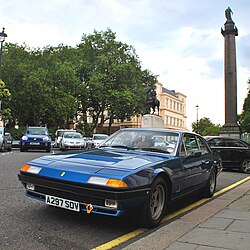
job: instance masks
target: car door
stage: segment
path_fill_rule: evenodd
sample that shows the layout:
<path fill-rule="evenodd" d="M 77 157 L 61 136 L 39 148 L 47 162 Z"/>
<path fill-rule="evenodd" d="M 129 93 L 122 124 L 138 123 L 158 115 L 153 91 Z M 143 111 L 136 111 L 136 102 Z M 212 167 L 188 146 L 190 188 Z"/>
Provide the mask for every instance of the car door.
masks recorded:
<path fill-rule="evenodd" d="M 228 147 L 227 143 L 227 139 L 225 138 L 213 138 L 208 141 L 208 143 L 213 152 L 219 154 L 222 159 L 223 163 L 226 164 L 230 164 L 231 162 L 231 160 L 232 148 Z"/>
<path fill-rule="evenodd" d="M 230 157 L 229 159 L 232 165 L 237 166 L 245 159 L 249 159 L 249 149 L 244 143 L 237 139 L 227 139 L 227 144 L 228 150 L 230 153 Z"/>
<path fill-rule="evenodd" d="M 187 134 L 189 133 L 185 134 L 184 135 L 182 139 L 181 154 L 185 173 L 184 176 L 185 176 L 184 187 L 186 191 L 190 189 L 194 189 L 200 185 L 203 181 L 204 180 L 203 173 L 203 158 L 202 153 L 199 146 L 199 143 L 196 136 L 193 134 Z"/>

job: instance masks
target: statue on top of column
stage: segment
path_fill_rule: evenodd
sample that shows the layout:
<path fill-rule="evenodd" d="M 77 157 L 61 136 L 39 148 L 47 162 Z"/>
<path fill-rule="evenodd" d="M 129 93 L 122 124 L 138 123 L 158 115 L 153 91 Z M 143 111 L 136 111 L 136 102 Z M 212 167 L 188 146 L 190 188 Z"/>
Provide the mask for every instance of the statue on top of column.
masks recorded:
<path fill-rule="evenodd" d="M 233 13 L 230 7 L 228 7 L 225 11 L 225 16 L 227 20 L 232 21 L 231 13 L 232 15 Z"/>

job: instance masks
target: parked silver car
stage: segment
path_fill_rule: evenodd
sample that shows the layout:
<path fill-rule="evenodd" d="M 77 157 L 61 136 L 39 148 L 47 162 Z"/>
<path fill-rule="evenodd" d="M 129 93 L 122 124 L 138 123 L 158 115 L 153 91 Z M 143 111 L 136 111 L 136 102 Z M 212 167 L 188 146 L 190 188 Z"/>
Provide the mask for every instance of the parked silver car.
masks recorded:
<path fill-rule="evenodd" d="M 64 132 L 64 133 L 61 140 L 59 147 L 60 147 L 60 150 L 73 149 L 77 149 L 86 148 L 86 142 L 83 137 L 81 133 L 75 132 Z"/>
<path fill-rule="evenodd" d="M 11 151 L 12 149 L 12 137 L 10 133 L 6 132 L 4 127 L 0 127 L 0 151 L 6 151 L 4 150 Z"/>
<path fill-rule="evenodd" d="M 60 142 L 61 144 L 62 137 L 65 131 L 66 132 L 76 132 L 76 130 L 64 129 L 58 129 L 55 134 L 55 142 L 53 146 L 54 147 L 60 147 Z"/>
<path fill-rule="evenodd" d="M 102 142 L 110 136 L 106 134 L 93 134 L 92 139 L 93 143 L 94 141 L 94 146 L 96 147 Z"/>

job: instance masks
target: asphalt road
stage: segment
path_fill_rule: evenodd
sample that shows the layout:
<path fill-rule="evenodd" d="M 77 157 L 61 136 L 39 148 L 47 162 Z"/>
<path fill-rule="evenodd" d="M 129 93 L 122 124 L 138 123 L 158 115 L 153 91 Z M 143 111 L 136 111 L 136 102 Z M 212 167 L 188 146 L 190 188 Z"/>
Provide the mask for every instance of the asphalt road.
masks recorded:
<path fill-rule="evenodd" d="M 38 201 L 29 198 L 25 196 L 25 191 L 22 185 L 18 180 L 17 175 L 21 166 L 25 163 L 30 160 L 46 154 L 43 152 L 19 152 L 19 150 L 14 150 L 11 152 L 0 152 L 0 249 L 6 250 L 11 249 L 34 249 L 38 250 L 53 249 L 91 249 L 129 233 L 137 229 L 138 227 L 133 219 L 126 218 L 122 219 L 112 218 L 100 216 L 81 214 L 48 206 Z M 246 175 L 241 173 L 228 171 L 221 174 L 218 181 L 217 187 L 217 191 L 234 183 L 246 177 Z M 168 214 L 174 212 L 194 202 L 200 198 L 196 194 L 170 206 Z M 151 230 L 146 230 L 145 234 L 149 234 Z"/>

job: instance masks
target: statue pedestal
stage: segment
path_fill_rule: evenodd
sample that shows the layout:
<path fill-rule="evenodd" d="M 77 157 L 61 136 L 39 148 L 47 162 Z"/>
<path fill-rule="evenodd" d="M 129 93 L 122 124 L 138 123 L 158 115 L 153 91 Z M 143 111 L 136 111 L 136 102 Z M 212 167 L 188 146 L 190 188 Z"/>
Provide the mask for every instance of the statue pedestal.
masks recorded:
<path fill-rule="evenodd" d="M 240 127 L 236 124 L 225 124 L 225 126 L 224 124 L 219 132 L 219 136 L 223 136 L 235 138 L 239 139 L 240 137 Z"/>
<path fill-rule="evenodd" d="M 164 123 L 162 117 L 152 114 L 147 114 L 142 116 L 142 128 L 164 128 Z"/>

